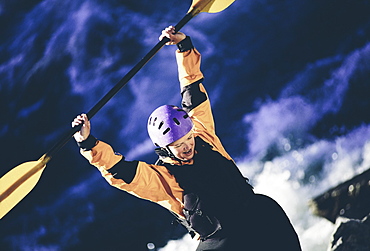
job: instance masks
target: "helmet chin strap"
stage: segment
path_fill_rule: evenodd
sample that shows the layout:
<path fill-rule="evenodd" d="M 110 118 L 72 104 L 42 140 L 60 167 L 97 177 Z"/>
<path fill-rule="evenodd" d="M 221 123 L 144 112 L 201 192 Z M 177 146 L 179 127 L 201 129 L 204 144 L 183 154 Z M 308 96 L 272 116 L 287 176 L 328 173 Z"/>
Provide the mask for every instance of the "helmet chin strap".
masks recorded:
<path fill-rule="evenodd" d="M 164 147 L 160 147 L 155 149 L 156 154 L 160 157 L 162 158 L 166 158 L 168 157 L 172 159 L 174 159 L 180 162 L 180 163 L 185 162 L 189 162 L 186 160 L 182 160 L 175 156 L 169 148 L 168 146 Z"/>
<path fill-rule="evenodd" d="M 170 157 L 168 158 L 173 158 L 178 159 L 167 146 L 165 147 L 160 147 L 155 149 L 156 154 L 160 157 L 165 158 Z"/>
<path fill-rule="evenodd" d="M 168 146 L 164 147 L 168 153 L 168 157 L 173 158 L 179 160 L 172 152 Z"/>

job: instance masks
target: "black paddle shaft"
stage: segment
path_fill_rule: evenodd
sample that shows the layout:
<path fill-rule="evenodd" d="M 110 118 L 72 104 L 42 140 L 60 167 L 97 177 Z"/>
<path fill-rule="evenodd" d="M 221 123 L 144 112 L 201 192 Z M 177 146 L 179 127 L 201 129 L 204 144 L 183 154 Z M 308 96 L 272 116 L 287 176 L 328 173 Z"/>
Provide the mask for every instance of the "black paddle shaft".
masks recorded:
<path fill-rule="evenodd" d="M 163 47 L 166 43 L 170 41 L 167 37 L 165 37 L 155 45 L 135 66 L 114 86 L 94 107 L 87 113 L 87 117 L 90 119 L 112 98 L 119 92 L 138 71 Z M 73 135 L 81 129 L 82 125 L 81 123 L 80 125 L 72 128 L 49 150 L 46 154 L 46 156 L 51 158 L 58 151 L 71 139 Z M 195 16 L 201 12 L 195 8 L 193 11 L 187 13 L 180 21 L 175 27 L 175 30 L 178 31 Z"/>

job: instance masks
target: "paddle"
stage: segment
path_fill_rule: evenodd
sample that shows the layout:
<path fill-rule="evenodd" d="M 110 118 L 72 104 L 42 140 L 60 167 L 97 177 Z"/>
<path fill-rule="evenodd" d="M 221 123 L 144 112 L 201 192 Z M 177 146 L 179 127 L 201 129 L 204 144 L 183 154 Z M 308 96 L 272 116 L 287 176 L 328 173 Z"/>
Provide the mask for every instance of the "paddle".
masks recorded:
<path fill-rule="evenodd" d="M 45 168 L 47 163 L 51 160 L 52 156 L 64 146 L 81 127 L 82 125 L 70 129 L 47 153 L 46 153 L 38 160 L 23 163 L 15 167 L 3 176 L 0 179 L 0 219 L 5 215 L 27 195 L 35 186 L 40 178 L 42 173 Z M 154 46 L 129 72 L 86 114 L 90 120 L 117 92 L 124 87 L 131 78 L 170 40 L 165 37 Z M 201 12 L 214 13 L 222 11 L 234 2 L 236 0 L 193 0 L 192 4 L 186 15 L 183 17 L 175 27 L 178 32 L 184 25 Z"/>

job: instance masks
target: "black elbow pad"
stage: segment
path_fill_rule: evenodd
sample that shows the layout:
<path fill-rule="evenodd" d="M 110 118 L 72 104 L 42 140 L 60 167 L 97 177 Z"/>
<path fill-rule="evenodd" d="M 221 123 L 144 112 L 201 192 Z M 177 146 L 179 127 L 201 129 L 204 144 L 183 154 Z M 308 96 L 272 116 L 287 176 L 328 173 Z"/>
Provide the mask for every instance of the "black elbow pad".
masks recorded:
<path fill-rule="evenodd" d="M 189 112 L 196 107 L 208 99 L 205 93 L 200 90 L 200 88 L 199 84 L 202 83 L 203 79 L 201 79 L 189 85 L 182 88 L 182 93 L 181 91 L 182 99 L 182 105 L 183 109 L 187 112 Z"/>
<path fill-rule="evenodd" d="M 111 168 L 108 170 L 107 171 L 113 175 L 115 179 L 121 179 L 126 183 L 128 184 L 131 183 L 134 178 L 135 177 L 138 164 L 138 161 L 125 161 L 123 157 L 122 159 Z"/>

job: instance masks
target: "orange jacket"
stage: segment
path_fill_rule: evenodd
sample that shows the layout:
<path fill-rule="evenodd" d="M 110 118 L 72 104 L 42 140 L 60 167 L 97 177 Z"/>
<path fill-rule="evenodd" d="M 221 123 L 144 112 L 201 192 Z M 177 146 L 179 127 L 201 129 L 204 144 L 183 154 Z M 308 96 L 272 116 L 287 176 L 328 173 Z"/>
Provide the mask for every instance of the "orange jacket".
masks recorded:
<path fill-rule="evenodd" d="M 102 175 L 110 185 L 141 198 L 157 203 L 175 213 L 183 218 L 183 190 L 176 181 L 175 179 L 164 166 L 149 164 L 139 160 L 134 178 L 129 184 L 121 179 L 116 179 L 108 170 L 121 160 L 124 156 L 115 154 L 111 146 L 101 141 L 99 141 L 91 150 L 87 151 L 81 150 L 82 155 L 93 165 L 98 168 Z M 193 131 L 195 137 L 198 136 L 214 147 L 212 148 L 217 151 L 230 160 L 231 158 L 225 150 L 215 132 L 214 122 L 210 103 L 205 89 L 203 85 L 199 84 L 200 91 L 206 95 L 206 100 L 192 109 L 189 114 L 195 125 Z M 200 69 L 201 55 L 196 49 L 192 49 L 184 52 L 176 51 L 176 55 L 180 85 L 181 89 L 204 78 Z M 180 165 L 180 163 L 172 161 L 172 164 Z"/>

